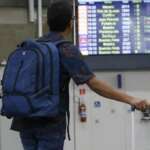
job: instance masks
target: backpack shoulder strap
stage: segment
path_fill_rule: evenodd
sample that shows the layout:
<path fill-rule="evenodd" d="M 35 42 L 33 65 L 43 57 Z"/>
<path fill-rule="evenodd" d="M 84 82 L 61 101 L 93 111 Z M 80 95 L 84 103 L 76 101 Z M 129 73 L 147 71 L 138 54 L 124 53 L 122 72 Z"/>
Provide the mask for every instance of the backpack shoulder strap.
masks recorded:
<path fill-rule="evenodd" d="M 59 95 L 59 89 L 60 85 L 59 85 L 60 69 L 60 64 L 59 53 L 58 49 L 55 45 L 54 43 L 48 42 L 44 42 L 44 44 L 46 44 L 49 49 L 50 52 L 52 56 L 51 59 L 52 57 L 52 65 L 51 63 L 52 71 L 52 82 L 51 80 L 52 84 L 51 86 L 52 90 L 52 93 L 57 95 L 58 93 Z"/>
<path fill-rule="evenodd" d="M 56 69 L 58 70 L 53 72 L 55 73 L 53 74 L 55 77 L 56 78 L 52 81 L 54 82 L 53 85 L 54 87 L 51 89 L 59 90 L 59 81 L 58 83 L 59 79 L 59 74 L 58 72 L 60 71 L 59 68 L 60 63 L 59 60 L 59 53 L 58 46 L 62 45 L 60 44 L 71 43 L 70 41 L 64 40 L 60 40 L 62 41 L 57 41 L 53 43 L 49 42 L 44 43 L 47 44 L 48 48 L 49 47 L 53 54 L 53 56 L 57 56 L 58 57 L 53 59 L 55 65 L 55 69 Z M 67 127 L 68 139 L 71 140 L 70 135 L 69 127 L 70 123 L 70 117 L 69 106 L 67 109 Z M 56 73 L 57 72 L 57 78 L 56 76 L 55 72 Z"/>
<path fill-rule="evenodd" d="M 69 105 L 66 112 L 67 116 L 67 121 L 66 119 L 67 123 L 67 128 L 68 140 L 70 141 L 71 140 L 70 133 L 70 116 Z M 54 43 L 56 46 L 57 47 L 61 45 L 61 44 L 70 43 L 72 42 L 65 40 L 60 40 L 62 41 L 58 41 Z"/>
<path fill-rule="evenodd" d="M 58 46 L 62 44 L 68 43 L 72 43 L 69 41 L 65 40 L 62 40 L 54 42 L 55 45 Z"/>

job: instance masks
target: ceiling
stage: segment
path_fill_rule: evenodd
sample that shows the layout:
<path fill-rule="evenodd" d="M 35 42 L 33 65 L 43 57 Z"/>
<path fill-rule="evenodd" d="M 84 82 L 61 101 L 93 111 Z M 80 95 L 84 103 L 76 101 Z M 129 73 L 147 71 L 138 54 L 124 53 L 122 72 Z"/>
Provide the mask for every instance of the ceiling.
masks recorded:
<path fill-rule="evenodd" d="M 0 7 L 27 7 L 28 5 L 28 0 L 0 0 Z M 57 1 L 55 0 L 42 0 L 43 4 L 44 7 L 48 6 L 51 1 Z M 35 0 L 35 5 L 36 5 L 38 0 Z M 73 0 L 69 0 L 67 1 L 71 1 Z"/>

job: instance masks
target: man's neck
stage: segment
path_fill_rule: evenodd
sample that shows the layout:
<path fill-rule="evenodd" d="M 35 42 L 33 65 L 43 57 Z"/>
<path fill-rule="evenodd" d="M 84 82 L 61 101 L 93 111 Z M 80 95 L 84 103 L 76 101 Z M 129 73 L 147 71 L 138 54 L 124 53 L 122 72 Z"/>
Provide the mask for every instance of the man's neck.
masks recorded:
<path fill-rule="evenodd" d="M 68 35 L 68 31 L 63 31 L 65 32 L 60 32 L 60 35 L 64 37 L 65 39 Z"/>

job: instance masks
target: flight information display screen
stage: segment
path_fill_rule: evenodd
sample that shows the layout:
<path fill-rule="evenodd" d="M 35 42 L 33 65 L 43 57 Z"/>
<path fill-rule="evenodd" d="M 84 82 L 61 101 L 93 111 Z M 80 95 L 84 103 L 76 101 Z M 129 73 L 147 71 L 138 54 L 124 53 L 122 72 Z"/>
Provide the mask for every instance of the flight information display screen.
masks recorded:
<path fill-rule="evenodd" d="M 105 0 L 78 0 L 78 42 L 80 50 L 83 55 L 95 55 L 118 54 L 146 54 L 150 53 L 150 0 L 140 1 L 126 1 L 128 0 L 123 1 L 115 0 L 111 1 Z"/>

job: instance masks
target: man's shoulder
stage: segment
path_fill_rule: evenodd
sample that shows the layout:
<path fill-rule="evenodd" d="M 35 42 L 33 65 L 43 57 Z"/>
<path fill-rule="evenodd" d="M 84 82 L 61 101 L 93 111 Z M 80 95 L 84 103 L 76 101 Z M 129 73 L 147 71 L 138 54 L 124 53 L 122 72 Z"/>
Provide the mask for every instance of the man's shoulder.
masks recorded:
<path fill-rule="evenodd" d="M 72 56 L 77 55 L 77 54 L 79 51 L 78 47 L 71 42 L 68 41 L 68 42 L 63 43 L 60 47 L 60 51 L 62 55 L 67 56 Z"/>
<path fill-rule="evenodd" d="M 73 42 L 66 40 L 62 40 L 65 41 L 61 44 L 61 48 L 64 48 L 75 49 L 78 47 L 74 45 Z"/>

